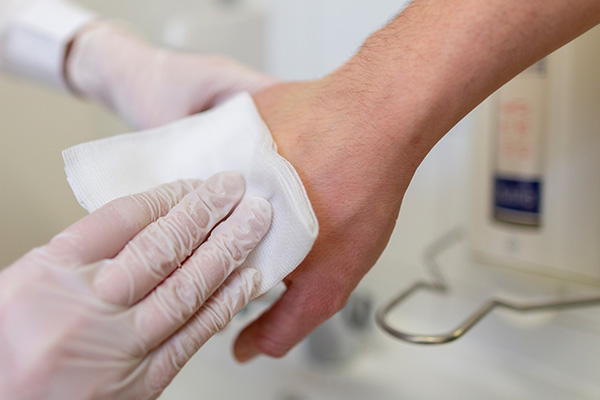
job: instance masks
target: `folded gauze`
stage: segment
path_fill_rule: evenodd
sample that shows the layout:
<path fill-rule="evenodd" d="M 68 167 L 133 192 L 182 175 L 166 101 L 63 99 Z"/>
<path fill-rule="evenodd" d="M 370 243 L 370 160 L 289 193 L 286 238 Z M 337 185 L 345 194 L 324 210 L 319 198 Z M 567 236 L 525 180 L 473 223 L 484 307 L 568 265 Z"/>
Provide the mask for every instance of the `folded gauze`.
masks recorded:
<path fill-rule="evenodd" d="M 159 128 L 121 135 L 77 145 L 63 151 L 67 178 L 79 203 L 90 212 L 119 197 L 143 191 L 161 184 L 181 179 L 206 179 L 215 173 L 227 170 L 235 170 L 241 172 L 245 178 L 247 188 L 245 196 L 259 196 L 269 200 L 273 208 L 272 224 L 267 234 L 241 267 L 252 267 L 262 272 L 262 281 L 257 296 L 272 288 L 297 267 L 309 252 L 317 236 L 318 224 L 302 182 L 291 164 L 277 153 L 276 145 L 268 129 L 259 114 L 250 95 L 243 93 L 216 108 Z"/>

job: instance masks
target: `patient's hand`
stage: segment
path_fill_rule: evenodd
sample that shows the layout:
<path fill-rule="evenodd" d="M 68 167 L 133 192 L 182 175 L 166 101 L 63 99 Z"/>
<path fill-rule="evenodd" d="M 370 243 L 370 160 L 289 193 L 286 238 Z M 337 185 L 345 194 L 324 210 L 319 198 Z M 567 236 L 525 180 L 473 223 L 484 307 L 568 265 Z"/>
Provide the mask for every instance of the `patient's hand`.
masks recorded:
<path fill-rule="evenodd" d="M 320 232 L 314 247 L 302 264 L 285 279 L 287 290 L 274 306 L 242 332 L 235 346 L 235 354 L 239 361 L 245 361 L 260 353 L 276 357 L 282 356 L 318 326 L 343 307 L 353 289 L 374 264 L 384 249 L 393 230 L 403 196 L 416 167 L 392 142 L 380 132 L 372 131 L 370 120 L 361 120 L 366 114 L 358 95 L 346 95 L 344 91 L 338 91 L 335 80 L 328 78 L 319 81 L 276 85 L 256 94 L 254 99 L 278 146 L 279 151 L 296 169 L 304 183 L 320 224 Z"/>

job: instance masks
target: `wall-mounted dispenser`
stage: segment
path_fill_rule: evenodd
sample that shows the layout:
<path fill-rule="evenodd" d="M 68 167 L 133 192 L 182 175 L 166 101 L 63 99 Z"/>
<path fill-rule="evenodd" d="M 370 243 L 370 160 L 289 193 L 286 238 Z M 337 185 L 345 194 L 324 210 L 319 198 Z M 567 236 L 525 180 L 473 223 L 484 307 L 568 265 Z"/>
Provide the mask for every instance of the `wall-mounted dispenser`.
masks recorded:
<path fill-rule="evenodd" d="M 473 190 L 474 205 L 469 228 L 470 244 L 475 255 L 480 259 L 500 265 L 507 265 L 570 279 L 600 282 L 600 28 L 595 28 L 526 70 L 491 96 L 477 111 L 475 156 Z"/>

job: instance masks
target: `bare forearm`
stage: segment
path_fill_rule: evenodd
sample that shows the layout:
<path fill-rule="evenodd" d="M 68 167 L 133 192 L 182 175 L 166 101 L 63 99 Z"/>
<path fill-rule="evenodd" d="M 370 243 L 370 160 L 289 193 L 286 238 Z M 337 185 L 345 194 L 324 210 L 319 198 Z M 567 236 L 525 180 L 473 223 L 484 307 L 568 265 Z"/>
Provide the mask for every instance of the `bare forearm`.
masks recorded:
<path fill-rule="evenodd" d="M 323 79 L 309 82 L 277 85 L 255 95 L 254 99 L 278 146 L 278 150 L 296 169 L 303 181 L 319 222 L 319 236 L 309 256 L 285 281 L 287 290 L 276 304 L 242 333 L 234 350 L 239 360 L 246 361 L 260 353 L 280 357 L 319 324 L 341 308 L 358 282 L 376 261 L 388 242 L 406 190 L 418 164 L 435 143 L 461 118 L 495 89 L 527 66 L 591 27 L 600 19 L 600 0 L 417 0 L 389 25 L 369 38 L 358 54 L 341 68 Z"/>
<path fill-rule="evenodd" d="M 353 115 L 367 119 L 372 128 L 396 141 L 399 147 L 410 146 L 417 164 L 436 142 L 457 122 L 495 90 L 528 66 L 573 39 L 600 22 L 600 2 L 595 0 L 580 0 L 575 2 L 567 0 L 443 0 L 417 0 L 387 26 L 369 38 L 356 56 L 341 68 L 325 79 L 337 86 L 353 86 L 353 102 L 357 107 Z"/>

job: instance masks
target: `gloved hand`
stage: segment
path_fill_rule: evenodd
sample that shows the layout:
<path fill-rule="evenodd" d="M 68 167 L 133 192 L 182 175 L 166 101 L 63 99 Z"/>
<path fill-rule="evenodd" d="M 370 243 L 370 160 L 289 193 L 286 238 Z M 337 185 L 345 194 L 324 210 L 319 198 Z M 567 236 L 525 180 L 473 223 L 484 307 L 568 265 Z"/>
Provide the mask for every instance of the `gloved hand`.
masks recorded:
<path fill-rule="evenodd" d="M 245 190 L 243 178 L 238 173 L 221 173 L 203 183 L 198 181 L 179 181 L 139 194 L 115 200 L 66 229 L 46 245 L 31 251 L 0 275 L 0 394 L 6 399 L 155 399 L 195 352 L 214 334 L 226 325 L 250 300 L 260 279 L 259 271 L 252 269 L 236 270 L 265 234 L 270 224 L 271 206 L 265 199 L 257 198 L 246 199 L 237 206 Z"/>
<path fill-rule="evenodd" d="M 103 103 L 118 114 L 135 128 L 148 128 L 155 127 L 210 108 L 233 94 L 243 91 L 255 92 L 276 82 L 273 78 L 253 70 L 223 56 L 186 54 L 173 52 L 153 46 L 121 27 L 105 22 L 94 22 L 77 34 L 65 62 L 66 79 L 75 91 L 86 97 Z"/>

